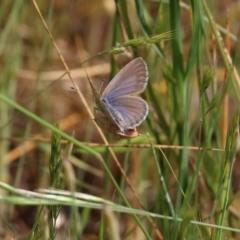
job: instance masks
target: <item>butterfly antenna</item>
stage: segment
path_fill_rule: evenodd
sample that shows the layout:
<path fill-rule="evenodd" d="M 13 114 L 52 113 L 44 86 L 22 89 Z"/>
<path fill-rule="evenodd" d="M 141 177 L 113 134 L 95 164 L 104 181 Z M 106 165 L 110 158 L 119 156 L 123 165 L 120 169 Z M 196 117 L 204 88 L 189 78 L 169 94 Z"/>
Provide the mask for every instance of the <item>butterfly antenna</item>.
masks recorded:
<path fill-rule="evenodd" d="M 84 66 L 83 68 L 86 74 L 87 78 L 89 82 L 91 81 L 87 72 Z"/>
<path fill-rule="evenodd" d="M 79 89 L 73 88 L 75 87 L 70 87 L 71 90 L 79 91 L 83 93 L 87 93 L 92 95 L 92 93 L 88 91 L 84 91 Z"/>
<path fill-rule="evenodd" d="M 91 79 L 90 79 L 88 74 L 85 68 L 86 67 L 83 67 L 84 71 L 85 71 L 86 75 L 91 87 L 92 91 L 92 93 L 95 93 L 94 92 L 94 87 L 93 87 Z M 96 99 L 94 95 L 95 94 L 92 94 L 93 95 L 93 99 L 95 102 Z"/>
<path fill-rule="evenodd" d="M 105 81 L 105 79 L 103 79 L 99 90 L 99 94 L 101 92 L 103 85 Z"/>

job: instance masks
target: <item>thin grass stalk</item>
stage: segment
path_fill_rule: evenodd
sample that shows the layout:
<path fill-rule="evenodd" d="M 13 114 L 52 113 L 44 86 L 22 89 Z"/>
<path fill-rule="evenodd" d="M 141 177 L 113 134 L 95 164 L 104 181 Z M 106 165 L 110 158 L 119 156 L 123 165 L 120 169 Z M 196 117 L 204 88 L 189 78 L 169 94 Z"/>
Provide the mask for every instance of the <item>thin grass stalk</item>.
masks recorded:
<path fill-rule="evenodd" d="M 198 76 L 199 95 L 200 97 L 200 108 L 199 106 L 200 112 L 199 130 L 198 137 L 198 141 L 202 146 L 201 142 L 202 134 L 202 129 L 206 130 L 204 137 L 205 137 L 204 144 L 205 145 L 209 143 L 208 139 L 209 139 L 211 135 L 207 127 L 207 131 L 204 122 L 208 123 L 208 121 L 204 121 L 205 117 L 204 116 L 205 110 L 203 101 L 204 101 L 205 92 L 211 81 L 212 79 L 210 74 L 210 76 L 206 74 L 202 73 L 203 74 L 197 74 Z M 185 197 L 186 201 L 183 202 L 184 205 L 185 203 L 185 207 L 182 207 L 182 209 L 185 209 L 191 197 L 194 192 L 194 190 L 198 189 L 198 179 L 200 168 L 202 165 L 206 151 L 200 146 L 199 147 L 199 151 L 197 155 L 197 164 L 191 181 L 189 184 Z M 199 57 L 197 63 L 197 69 L 200 69 L 201 55 L 199 51 Z M 195 196 L 195 204 L 198 205 L 198 191 L 196 191 Z"/>
<path fill-rule="evenodd" d="M 51 179 L 51 187 L 57 189 L 62 189 L 63 187 L 63 180 L 60 176 L 60 175 L 62 171 L 61 158 L 61 154 L 60 150 L 61 150 L 60 136 L 52 131 L 52 141 L 50 157 L 49 166 L 49 171 Z M 55 239 L 56 234 L 55 229 L 56 221 L 61 209 L 61 206 L 50 206 L 48 210 L 49 211 L 48 216 L 49 231 L 49 235 L 50 239 Z M 58 124 L 56 124 L 55 128 L 59 128 Z"/>
<path fill-rule="evenodd" d="M 215 71 L 211 68 L 204 68 L 199 76 L 199 73 L 198 76 L 198 84 L 199 88 L 200 104 L 200 111 L 201 126 L 200 126 L 203 131 L 205 137 L 204 141 L 205 145 L 209 145 L 211 144 L 210 140 L 212 135 L 216 128 L 211 126 L 217 126 L 217 124 L 218 118 L 210 118 L 209 115 L 210 113 L 214 115 L 213 111 L 209 112 L 209 108 L 210 102 L 206 91 L 209 86 L 211 83 L 215 84 L 214 80 L 215 78 Z M 197 69 L 201 69 L 200 62 Z M 201 138 L 199 136 L 199 143 Z"/>
<path fill-rule="evenodd" d="M 82 230 L 85 229 L 86 226 L 89 221 L 90 217 L 91 209 L 87 208 L 84 208 L 82 212 L 81 213 L 81 224 Z"/>
<path fill-rule="evenodd" d="M 181 26 L 181 22 L 179 2 L 178 0 L 172 0 L 169 2 L 170 10 L 170 21 L 171 31 L 175 31 L 175 38 L 171 40 L 172 46 L 172 55 L 173 67 L 172 72 L 173 76 L 176 81 L 176 85 L 172 87 L 173 105 L 173 113 L 177 126 L 177 132 L 178 136 L 179 144 L 184 146 L 188 145 L 188 137 L 187 118 L 186 120 L 187 112 L 187 91 L 186 80 L 184 74 L 183 60 Z M 186 149 L 179 152 L 179 175 L 178 179 L 181 187 L 185 192 L 187 186 L 188 178 L 188 152 Z M 175 206 L 176 208 L 176 213 L 180 210 L 183 198 L 180 188 L 177 189 Z M 176 235 L 172 238 L 175 239 Z M 176 233 L 178 231 L 172 231 Z"/>
<path fill-rule="evenodd" d="M 19 187 L 21 182 L 21 179 L 23 175 L 24 166 L 26 162 L 26 154 L 22 154 L 18 162 L 18 167 L 17 171 L 13 184 L 14 187 Z M 31 124 L 28 124 L 26 128 L 24 133 L 26 137 L 30 135 L 30 131 L 32 126 Z M 10 209 L 9 214 L 11 219 L 14 213 L 15 207 L 16 206 L 14 206 Z"/>
<path fill-rule="evenodd" d="M 203 16 L 202 11 L 202 6 L 200 2 L 201 1 L 196 1 L 192 0 L 190 1 L 191 5 L 191 12 L 192 22 L 191 31 L 192 31 L 191 35 L 190 46 L 190 50 L 188 56 L 185 75 L 186 77 L 191 73 L 194 68 L 195 65 L 201 54 L 201 48 L 200 50 L 203 33 L 203 26 L 202 21 L 203 23 L 202 16 Z"/>
<path fill-rule="evenodd" d="M 134 37 L 132 30 L 130 21 L 128 12 L 127 8 L 127 4 L 126 0 L 121 0 L 117 1 L 119 5 L 120 11 L 122 18 L 127 34 L 129 38 L 129 39 L 133 39 Z"/>
<path fill-rule="evenodd" d="M 6 67 L 2 71 L 2 77 L 1 75 L 2 80 L 0 86 L 0 92 L 9 96 L 14 99 L 16 94 L 17 82 L 16 73 L 22 63 L 22 44 L 19 42 L 17 42 L 14 47 L 14 56 L 13 56 L 6 54 L 3 55 L 3 63 Z M 12 127 L 9 125 L 5 127 L 3 127 L 8 121 L 8 119 L 12 117 L 12 109 L 11 109 L 6 105 L 2 103 L 0 104 L 1 114 L 1 121 L 0 125 L 1 129 L 1 134 L 3 137 L 6 136 L 10 136 L 12 131 Z M 7 163 L 5 161 L 5 155 L 8 150 L 8 142 L 1 142 L 0 149 L 1 147 L 0 156 L 0 166 L 1 171 L 0 174 L 0 178 L 3 177 L 2 180 L 6 177 L 4 177 L 3 169 L 7 170 L 6 165 L 7 167 Z M 14 62 L 11 60 L 14 58 Z M 11 42 L 13 41 L 8 41 Z"/>
<path fill-rule="evenodd" d="M 224 149 L 227 137 L 227 132 L 229 120 L 228 116 L 229 110 L 228 108 L 229 104 L 229 97 L 228 92 L 227 92 L 224 97 L 223 102 L 223 108 L 222 125 L 222 145 Z M 229 16 L 227 16 L 227 20 L 226 27 L 227 34 L 225 36 L 225 43 L 227 51 L 230 52 L 230 46 L 229 27 L 230 29 L 229 22 Z M 228 74 L 227 68 L 226 70 L 225 68 L 224 79 L 224 85 L 227 86 Z"/>
<path fill-rule="evenodd" d="M 161 183 L 162 187 L 162 190 L 165 196 L 166 201 L 169 208 L 169 210 L 171 214 L 171 216 L 176 217 L 176 216 L 173 205 L 172 204 L 170 196 L 169 197 L 167 186 L 165 181 L 164 176 L 162 172 L 161 167 L 158 160 L 155 149 L 152 142 L 150 142 L 152 146 L 152 150 L 155 162 L 157 168 L 158 176 L 159 174 L 159 179 Z M 164 157 L 165 159 L 166 157 L 164 153 L 163 153 L 161 149 L 160 150 L 161 152 Z"/>
<path fill-rule="evenodd" d="M 54 132 L 52 132 L 52 136 L 51 138 L 52 140 L 50 157 L 49 166 L 49 171 L 51 179 L 51 187 L 54 188 L 62 188 L 62 181 L 60 177 L 60 173 L 62 172 L 61 156 L 61 151 L 60 153 L 61 147 L 60 136 Z M 58 130 L 59 129 L 59 125 L 57 124 L 55 124 L 55 126 Z"/>
<path fill-rule="evenodd" d="M 129 39 L 134 39 L 134 35 L 132 30 L 131 23 L 129 17 L 127 6 L 127 4 L 126 0 L 116 0 L 116 2 L 119 6 L 120 14 L 121 14 L 121 18 L 123 22 L 128 38 Z M 133 51 L 134 57 L 135 58 L 139 56 L 138 51 Z"/>
<path fill-rule="evenodd" d="M 22 9 L 25 3 L 25 0 L 21 1 L 17 1 L 12 4 L 12 8 L 9 16 L 3 31 L 1 32 L 0 45 L 0 54 L 2 54 L 6 43 L 8 42 L 7 38 L 9 37 L 10 32 L 15 24 L 15 23 L 19 21 L 19 13 L 23 12 L 24 10 Z"/>
<path fill-rule="evenodd" d="M 159 120 L 160 127 L 161 127 L 166 136 L 171 136 L 170 132 L 170 128 L 165 117 L 161 108 L 160 107 L 159 101 L 154 91 L 153 92 L 153 87 L 151 81 L 148 85 L 148 89 L 147 87 L 149 98 L 150 98 L 156 112 L 158 116 Z M 149 127 L 152 133 L 154 134 L 155 138 L 159 144 L 161 142 L 159 134 L 157 131 L 154 131 L 155 127 L 155 122 L 153 121 L 147 120 L 148 122 Z"/>
<path fill-rule="evenodd" d="M 113 33 L 112 42 L 112 46 L 115 46 L 118 41 L 118 40 L 120 36 L 120 28 L 117 16 L 115 14 L 113 24 Z M 114 79 L 112 78 L 114 77 L 117 70 L 116 62 L 114 60 L 113 55 L 111 55 L 111 68 L 110 79 Z"/>
<path fill-rule="evenodd" d="M 51 53 L 51 42 L 48 36 L 45 36 L 43 40 L 42 46 L 37 65 L 38 66 L 37 71 L 41 71 L 43 66 L 45 63 L 46 59 Z M 48 8 L 46 19 L 46 21 L 48 25 L 51 25 L 53 20 L 54 4 L 54 0 L 51 0 L 49 5 Z M 38 75 L 36 80 L 38 84 L 39 82 L 39 74 Z M 46 87 L 44 90 L 44 93 L 46 93 L 46 90 L 50 87 Z M 45 104 L 44 102 L 43 105 Z M 51 84 L 50 85 L 51 87 Z"/>
<path fill-rule="evenodd" d="M 39 239 L 39 236 L 38 235 L 38 234 L 40 234 L 35 232 L 37 228 L 40 221 L 40 219 L 43 213 L 42 213 L 44 209 L 44 206 L 42 206 L 38 212 L 38 213 L 34 222 L 34 224 L 29 233 L 27 237 L 27 240 L 38 239 Z M 35 235 L 37 235 L 38 237 L 36 239 Z"/>
<path fill-rule="evenodd" d="M 226 157 L 225 155 L 226 167 L 225 169 L 226 173 L 226 180 L 224 185 L 226 185 L 226 190 L 223 190 L 224 194 L 223 197 L 224 197 L 223 201 L 224 201 L 223 205 L 222 212 L 219 223 L 220 226 L 223 226 L 226 218 L 227 211 L 227 207 L 229 203 L 229 199 L 231 184 L 232 174 L 235 158 L 236 152 L 238 147 L 239 129 L 238 124 L 239 126 L 239 113 L 237 113 L 233 118 L 232 123 L 230 124 L 227 136 L 226 147 Z M 218 230 L 216 236 L 217 234 L 218 239 L 222 239 L 223 237 L 223 232 L 220 228 L 220 230 Z M 229 164 L 226 163 L 229 162 Z"/>
<path fill-rule="evenodd" d="M 231 128 L 234 127 L 238 127 L 236 122 L 231 123 L 234 125 L 229 127 L 229 131 L 228 132 L 229 116 L 229 108 L 228 110 L 229 102 L 229 96 L 228 92 L 226 92 L 223 99 L 223 114 L 221 120 L 221 130 L 222 128 L 221 137 L 222 145 L 224 148 L 227 144 L 226 148 L 230 147 L 230 149 L 226 149 L 226 164 L 224 169 L 226 173 L 226 177 L 224 183 L 224 189 L 222 192 L 221 204 L 223 209 L 223 211 L 219 218 L 220 225 L 223 225 L 225 221 L 228 202 L 230 191 L 232 172 L 235 156 L 236 150 L 231 148 L 233 148 L 233 146 L 228 146 L 232 144 L 229 144 L 225 142 L 229 142 L 229 138 L 234 138 L 235 134 L 234 129 Z M 226 25 L 227 23 L 226 29 L 227 33 L 225 36 L 225 45 L 229 53 L 230 51 L 230 44 L 229 31 L 229 27 L 228 18 Z M 229 78 L 228 77 L 228 71 L 225 67 L 224 80 L 224 84 L 227 88 Z M 218 230 L 216 235 L 222 238 L 223 233 L 221 229 L 219 232 Z M 236 139 L 232 139 L 233 142 Z M 228 151 L 230 151 L 230 154 L 228 154 Z M 234 153 L 231 152 L 234 151 Z M 228 15 L 227 18 L 229 17 Z"/>
<path fill-rule="evenodd" d="M 195 1 L 191 1 L 192 17 L 192 35 L 190 45 L 190 51 L 188 57 L 185 75 L 185 79 L 191 72 L 197 62 L 198 69 L 200 69 L 201 53 L 201 46 L 202 32 L 201 7 L 200 3 Z M 197 187 L 197 182 L 199 171 L 203 160 L 204 152 L 202 155 L 199 151 L 198 159 L 195 171 L 194 172 L 192 180 L 187 188 L 181 209 L 181 216 L 186 210 L 186 208 L 190 200 L 192 195 Z M 202 97 L 205 90 L 204 88 L 203 90 L 203 83 L 199 83 L 200 93 L 200 108 L 201 110 L 202 102 Z M 202 120 L 203 112 L 201 112 L 201 117 L 200 117 Z M 204 80 L 203 79 L 204 83 L 206 82 L 205 78 Z M 201 124 L 200 126 L 200 130 L 201 132 Z M 200 140 L 200 136 L 199 136 L 199 142 Z M 200 132 L 198 133 L 201 134 Z"/>
<path fill-rule="evenodd" d="M 123 162 L 123 168 L 125 172 L 128 172 L 129 168 L 130 159 L 130 155 L 131 151 L 130 150 L 126 150 L 128 151 L 125 151 L 125 154 Z M 124 177 L 121 177 L 120 184 L 119 184 L 121 189 L 125 189 L 125 185 L 126 183 Z M 120 204 L 122 203 L 122 199 L 118 199 L 117 203 Z"/>
<path fill-rule="evenodd" d="M 15 4 L 10 11 L 9 16 L 7 19 L 7 26 L 2 31 L 0 38 L 0 51 L 3 50 L 1 53 L 2 56 L 1 61 L 2 68 L 1 70 L 0 93 L 8 96 L 13 99 L 16 97 L 17 81 L 17 72 L 20 67 L 22 63 L 22 43 L 19 41 L 15 42 L 14 39 L 19 36 L 14 32 L 11 36 L 10 34 L 13 27 L 15 23 L 12 19 L 16 19 L 19 13 L 17 11 L 22 7 L 22 3 L 18 3 L 16 7 Z M 0 141 L 0 181 L 7 182 L 9 181 L 9 164 L 6 157 L 10 147 L 10 142 Z M 8 105 L 3 102 L 0 102 L 0 120 L 1 136 L 4 137 L 10 136 L 14 129 L 12 125 L 8 125 L 7 127 L 2 127 L 13 115 L 13 109 Z M 10 209 L 5 205 L 0 205 L 0 225 L 4 226 L 2 220 L 6 220 L 6 213 L 8 217 Z M 13 55 L 9 54 L 2 49 L 7 43 L 12 44 L 12 51 Z M 1 188 L 0 195 L 4 195 L 6 194 Z"/>
<path fill-rule="evenodd" d="M 223 61 L 226 68 L 229 74 L 232 71 L 231 66 L 227 58 L 227 57 L 223 44 L 222 39 L 217 28 L 210 11 L 207 4 L 205 0 L 201 0 L 209 22 L 215 38 L 217 45 L 217 46 L 219 50 Z"/>
<path fill-rule="evenodd" d="M 148 25 L 145 19 L 144 12 L 144 7 L 142 1 L 143 0 L 135 0 L 136 10 L 138 11 L 136 11 L 138 15 L 139 20 L 144 32 L 147 37 L 152 36 L 154 33 Z M 166 59 L 165 57 L 163 51 L 159 45 L 160 44 L 154 44 L 153 46 L 156 51 L 156 52 L 161 59 L 166 65 L 167 63 Z"/>
<path fill-rule="evenodd" d="M 105 224 L 105 218 L 103 212 L 101 214 L 100 224 L 98 238 L 100 239 L 98 240 L 102 240 L 106 239 L 105 232 L 104 230 L 106 229 L 106 224 L 105 226 L 106 222 Z"/>
<path fill-rule="evenodd" d="M 106 221 L 105 215 L 104 214 L 102 210 L 101 215 L 101 220 L 100 225 L 99 238 L 102 239 L 106 239 L 106 230 L 108 227 Z M 103 187 L 104 191 L 104 196 L 110 196 L 111 188 L 111 182 L 107 174 L 106 175 L 104 171 Z M 112 165 L 111 164 L 111 157 L 109 152 L 108 149 L 105 149 L 104 154 L 104 158 L 103 156 L 106 165 L 109 169 Z M 111 139 L 111 137 L 108 133 L 107 140 L 108 142 L 112 142 Z M 121 187 L 118 188 L 122 189 Z"/>
<path fill-rule="evenodd" d="M 120 240 L 120 236 L 119 223 L 118 219 L 116 217 L 114 212 L 106 206 L 103 210 L 105 217 L 108 228 L 108 238 L 114 240 Z"/>
<path fill-rule="evenodd" d="M 16 179 L 13 180 L 15 180 L 13 186 L 18 187 L 19 187 L 21 178 L 22 178 L 23 174 L 23 168 L 25 167 L 23 167 L 26 161 L 26 156 L 24 155 L 23 154 L 19 160 L 19 166 L 17 170 Z M 9 211 L 9 215 L 10 217 L 8 218 L 12 219 L 14 215 L 14 213 L 16 210 L 16 206 L 14 205 L 10 207 Z"/>
<path fill-rule="evenodd" d="M 3 22 L 5 17 L 6 17 L 6 15 L 9 11 L 10 13 L 10 7 L 11 9 L 12 3 L 10 1 L 6 0 L 5 0 L 1 2 L 0 15 L 0 22 Z"/>

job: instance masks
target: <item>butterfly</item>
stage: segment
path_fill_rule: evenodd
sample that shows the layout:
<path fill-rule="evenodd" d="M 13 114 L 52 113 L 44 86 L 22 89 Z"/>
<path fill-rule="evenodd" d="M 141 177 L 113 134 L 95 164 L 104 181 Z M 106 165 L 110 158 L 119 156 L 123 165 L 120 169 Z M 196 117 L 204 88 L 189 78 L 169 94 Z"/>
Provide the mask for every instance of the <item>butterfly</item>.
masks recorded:
<path fill-rule="evenodd" d="M 129 62 L 126 66 L 122 68 L 114 78 L 110 82 L 101 95 L 96 89 L 93 84 L 91 80 L 88 78 L 94 97 L 95 102 L 96 106 L 94 110 L 94 119 L 98 125 L 98 126 L 119 136 L 125 138 L 130 138 L 140 136 L 136 129 L 146 118 L 149 112 L 149 107 L 145 100 L 139 97 L 130 95 L 133 94 L 140 93 L 144 91 L 147 85 L 148 81 L 148 70 L 147 65 L 142 58 L 138 57 Z"/>

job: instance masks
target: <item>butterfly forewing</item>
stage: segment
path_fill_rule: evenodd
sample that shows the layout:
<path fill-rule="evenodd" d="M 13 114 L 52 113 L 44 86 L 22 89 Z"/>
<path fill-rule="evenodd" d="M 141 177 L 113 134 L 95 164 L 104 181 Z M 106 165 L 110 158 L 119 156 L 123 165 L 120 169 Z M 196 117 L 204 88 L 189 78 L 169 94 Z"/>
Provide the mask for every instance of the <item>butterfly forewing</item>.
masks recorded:
<path fill-rule="evenodd" d="M 136 58 L 129 63 L 123 68 L 120 71 L 113 79 L 109 84 L 104 91 L 102 95 L 102 98 L 107 98 L 109 102 L 110 101 L 115 98 L 129 94 L 140 93 L 144 91 L 148 81 L 148 72 L 146 63 L 144 62 L 142 58 Z"/>

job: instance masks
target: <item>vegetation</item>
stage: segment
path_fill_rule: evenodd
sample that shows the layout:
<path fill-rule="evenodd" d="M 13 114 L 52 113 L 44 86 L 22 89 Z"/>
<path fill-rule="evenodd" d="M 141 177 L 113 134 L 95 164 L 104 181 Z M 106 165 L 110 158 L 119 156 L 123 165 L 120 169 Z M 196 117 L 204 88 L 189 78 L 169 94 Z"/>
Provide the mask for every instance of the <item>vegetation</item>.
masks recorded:
<path fill-rule="evenodd" d="M 191 0 L 186 3 L 175 0 L 153 1 L 132 0 L 102 1 L 93 0 L 17 1 L 2 0 L 0 4 L 0 66 L 1 70 L 0 93 L 0 238 L 24 239 L 238 239 L 240 235 L 238 193 L 240 188 L 238 167 L 240 159 L 238 150 L 239 98 L 240 82 L 238 74 L 238 39 L 234 34 L 239 4 L 234 1 L 197 1 Z M 149 103 L 150 112 L 146 120 L 137 130 L 142 136 L 129 139 L 121 139 L 98 128 L 93 119 L 94 102 L 87 78 L 87 74 L 99 90 L 103 79 L 103 87 L 128 61 L 140 55 L 148 64 L 149 80 L 146 90 L 141 96 Z"/>

